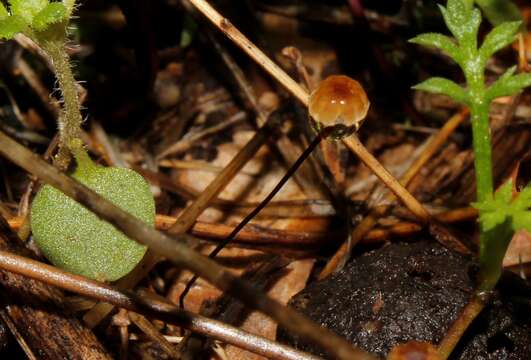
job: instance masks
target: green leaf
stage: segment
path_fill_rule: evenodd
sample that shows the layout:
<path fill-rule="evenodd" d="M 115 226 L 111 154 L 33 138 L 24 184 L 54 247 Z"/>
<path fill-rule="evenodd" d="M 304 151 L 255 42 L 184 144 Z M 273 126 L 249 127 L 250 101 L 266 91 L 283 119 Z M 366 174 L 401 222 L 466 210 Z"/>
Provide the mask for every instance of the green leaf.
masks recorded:
<path fill-rule="evenodd" d="M 0 39 L 7 40 L 12 39 L 17 33 L 22 32 L 27 28 L 27 25 L 23 18 L 19 16 L 14 15 L 0 20 Z"/>
<path fill-rule="evenodd" d="M 513 193 L 512 181 L 507 181 L 506 183 L 502 185 L 494 195 L 494 200 L 497 202 L 508 204 L 511 202 Z"/>
<path fill-rule="evenodd" d="M 522 16 L 521 12 L 517 6 L 513 2 L 509 0 L 476 0 L 477 5 L 481 8 L 489 22 L 495 26 L 506 22 L 522 20 Z"/>
<path fill-rule="evenodd" d="M 34 17 L 41 11 L 49 4 L 49 0 L 10 0 L 10 7 L 12 15 L 17 15 L 23 18 L 27 22 L 25 23 L 31 24 Z"/>
<path fill-rule="evenodd" d="M 505 96 L 510 96 L 515 94 L 521 90 L 530 86 L 531 86 L 531 73 L 526 73 L 515 75 L 507 75 L 510 71 L 514 72 L 514 69 L 511 68 L 501 77 L 490 86 L 486 91 L 485 97 L 489 102 L 498 97 Z"/>
<path fill-rule="evenodd" d="M 35 197 L 31 207 L 31 226 L 36 244 L 39 248 L 52 263 L 68 271 L 102 281 L 114 281 L 129 273 L 143 257 L 146 251 L 146 247 L 129 238 L 111 224 L 104 221 L 89 210 L 50 185 L 44 185 Z M 78 160 L 77 167 L 72 176 L 81 183 L 150 226 L 154 226 L 155 216 L 155 202 L 148 183 L 142 176 L 130 169 L 106 167 L 93 164 L 87 155 L 88 162 Z"/>
<path fill-rule="evenodd" d="M 465 89 L 454 82 L 450 80 L 443 78 L 437 77 L 433 77 L 413 87 L 414 89 L 419 90 L 435 93 L 444 94 L 450 97 L 459 102 L 463 103 L 468 104 L 470 99 Z"/>
<path fill-rule="evenodd" d="M 525 209 L 531 207 L 531 184 L 529 184 L 522 190 L 521 190 L 518 196 L 514 201 L 514 205 L 518 208 L 521 209 Z"/>
<path fill-rule="evenodd" d="M 9 16 L 9 14 L 4 5 L 0 2 L 0 20 L 4 19 Z"/>
<path fill-rule="evenodd" d="M 531 186 L 529 185 L 523 190 L 513 200 L 513 189 L 512 182 L 508 180 L 496 193 L 492 199 L 484 201 L 480 203 L 474 203 L 473 206 L 479 210 L 479 220 L 482 226 L 482 230 L 487 232 L 492 230 L 496 227 L 507 222 L 513 231 L 517 231 L 521 229 L 525 229 L 531 231 Z"/>
<path fill-rule="evenodd" d="M 67 16 L 69 17 L 71 16 L 73 11 L 75 7 L 76 0 L 63 0 L 63 3 L 67 11 Z"/>
<path fill-rule="evenodd" d="M 489 58 L 496 52 L 513 42 L 521 24 L 520 20 L 513 22 L 508 22 L 497 26 L 486 36 L 484 41 L 479 51 L 480 57 L 483 63 L 486 63 Z"/>
<path fill-rule="evenodd" d="M 459 48 L 451 38 L 442 34 L 436 33 L 427 33 L 416 36 L 408 41 L 416 44 L 432 47 L 440 49 L 449 56 L 455 61 L 459 63 L 462 58 L 461 52 Z"/>
<path fill-rule="evenodd" d="M 50 24 L 54 24 L 59 23 L 64 21 L 68 19 L 67 11 L 66 7 L 61 3 L 56 2 L 49 4 L 35 16 L 32 23 L 32 27 L 36 30 L 41 31 L 47 28 Z"/>
<path fill-rule="evenodd" d="M 475 49 L 477 38 L 477 34 L 481 20 L 481 14 L 479 10 L 472 7 L 470 2 L 461 0 L 448 0 L 447 6 L 445 9 L 443 6 L 439 5 L 440 10 L 443 16 L 445 22 L 448 28 L 457 40 L 466 47 Z"/>

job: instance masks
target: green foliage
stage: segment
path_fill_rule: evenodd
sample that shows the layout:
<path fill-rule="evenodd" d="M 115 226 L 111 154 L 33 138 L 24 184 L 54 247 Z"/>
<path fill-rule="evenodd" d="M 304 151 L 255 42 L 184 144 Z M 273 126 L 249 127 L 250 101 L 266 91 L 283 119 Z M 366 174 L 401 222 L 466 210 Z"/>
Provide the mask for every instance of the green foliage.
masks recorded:
<path fill-rule="evenodd" d="M 521 191 L 515 199 L 513 199 L 512 183 L 510 180 L 498 190 L 491 199 L 478 203 L 472 205 L 480 211 L 480 216 L 479 220 L 484 231 L 489 231 L 504 223 L 508 223 L 511 227 L 513 231 L 524 229 L 531 232 L 531 185 L 529 185 Z"/>
<path fill-rule="evenodd" d="M 0 39 L 8 40 L 13 38 L 18 33 L 24 33 L 38 41 L 42 40 L 37 34 L 49 29 L 52 24 L 64 24 L 59 29 L 55 29 L 60 35 L 65 33 L 66 28 L 66 24 L 70 15 L 68 8 L 63 2 L 54 2 L 50 3 L 49 0 L 9 0 L 10 5 L 9 12 L 2 4 L 0 7 Z"/>
<path fill-rule="evenodd" d="M 61 23 L 67 19 L 67 11 L 64 4 L 55 2 L 57 3 L 50 3 L 44 8 L 33 18 L 32 25 L 36 30 L 41 31 L 45 30 L 49 25 Z"/>
<path fill-rule="evenodd" d="M 469 4 L 460 0 L 449 0 L 446 8 L 440 7 L 446 23 L 455 40 L 442 34 L 432 33 L 422 34 L 410 40 L 414 43 L 440 49 L 457 63 L 462 68 L 469 85 L 477 99 L 490 101 L 499 96 L 511 95 L 530 85 L 531 81 L 531 74 L 514 75 L 514 71 L 508 72 L 489 88 L 484 89 L 483 75 L 488 59 L 496 52 L 513 42 L 521 24 L 520 21 L 503 23 L 495 27 L 486 37 L 481 47 L 477 49 L 477 34 L 481 19 L 480 11 Z M 464 89 L 448 80 L 444 82 L 439 78 L 429 79 L 414 88 L 421 90 L 448 95 L 456 101 L 470 105 L 470 100 L 468 94 Z"/>
<path fill-rule="evenodd" d="M 485 97 L 489 102 L 498 97 L 504 96 L 508 96 L 512 95 L 525 88 L 531 86 L 531 73 L 525 73 L 514 75 L 515 69 L 516 71 L 516 66 L 510 68 L 498 79 L 489 87 L 486 91 Z"/>
<path fill-rule="evenodd" d="M 531 231 L 531 186 L 524 189 L 516 199 L 512 201 L 512 188 L 510 183 L 503 186 L 498 193 L 493 194 L 491 146 L 489 123 L 489 105 L 496 97 L 512 95 L 531 85 L 531 74 L 515 74 L 516 67 L 510 68 L 491 85 L 486 86 L 484 74 L 487 62 L 492 55 L 514 41 L 521 24 L 521 21 L 501 22 L 487 35 L 479 49 L 477 40 L 481 17 L 480 11 L 474 7 L 474 0 L 448 0 L 446 7 L 439 6 L 444 20 L 453 37 L 431 33 L 420 35 L 409 41 L 417 44 L 438 48 L 451 58 L 462 68 L 467 84 L 467 88 L 462 87 L 450 80 L 441 78 L 431 78 L 413 87 L 420 90 L 447 95 L 457 101 L 470 107 L 473 135 L 477 192 L 477 201 L 474 205 L 479 211 L 479 219 L 481 226 L 480 242 L 481 290 L 489 290 L 493 288 L 500 275 L 503 257 L 514 231 L 524 228 Z M 491 11 L 501 3 L 496 0 L 475 1 L 481 4 L 484 11 Z M 508 18 L 507 13 L 499 17 Z"/>
<path fill-rule="evenodd" d="M 513 21 L 522 20 L 522 16 L 520 11 L 516 5 L 510 0 L 474 0 L 477 4 L 482 10 L 484 12 L 485 16 L 493 25 L 497 25 L 501 24 L 505 22 Z"/>
<path fill-rule="evenodd" d="M 40 190 L 33 201 L 31 209 L 31 225 L 35 241 L 39 248 L 52 263 L 68 271 L 102 281 L 114 281 L 129 273 L 143 257 L 147 248 L 130 239 L 110 224 L 104 221 L 75 201 L 49 185 L 45 185 Z M 155 204 L 147 182 L 137 173 L 128 169 L 96 166 L 84 152 L 77 158 L 78 166 L 72 176 L 77 180 L 147 224 L 153 225 L 155 218 Z"/>
<path fill-rule="evenodd" d="M 450 80 L 443 78 L 437 77 L 433 77 L 413 87 L 414 89 L 419 90 L 435 93 L 447 94 L 456 100 L 462 103 L 469 104 L 470 98 L 466 90 L 454 82 Z"/>

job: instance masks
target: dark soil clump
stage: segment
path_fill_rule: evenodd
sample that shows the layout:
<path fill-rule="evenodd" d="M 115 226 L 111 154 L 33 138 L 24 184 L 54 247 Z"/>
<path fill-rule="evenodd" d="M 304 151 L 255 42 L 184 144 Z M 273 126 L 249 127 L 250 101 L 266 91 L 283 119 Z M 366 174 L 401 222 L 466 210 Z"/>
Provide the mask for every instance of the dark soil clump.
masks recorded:
<path fill-rule="evenodd" d="M 347 338 L 351 342 L 373 353 L 385 356 L 394 345 L 412 340 L 427 341 L 437 344 L 473 293 L 473 281 L 469 274 L 474 272 L 475 264 L 469 259 L 451 251 L 434 242 L 424 241 L 412 244 L 394 244 L 369 253 L 354 260 L 340 272 L 322 281 L 311 284 L 292 299 L 291 305 L 324 326 Z M 503 295 L 498 295 L 476 320 L 453 354 L 453 359 L 485 360 L 489 359 L 526 360 L 531 358 L 531 312 L 528 305 L 519 306 Z M 316 347 L 280 330 L 279 339 L 301 349 L 324 356 Z"/>

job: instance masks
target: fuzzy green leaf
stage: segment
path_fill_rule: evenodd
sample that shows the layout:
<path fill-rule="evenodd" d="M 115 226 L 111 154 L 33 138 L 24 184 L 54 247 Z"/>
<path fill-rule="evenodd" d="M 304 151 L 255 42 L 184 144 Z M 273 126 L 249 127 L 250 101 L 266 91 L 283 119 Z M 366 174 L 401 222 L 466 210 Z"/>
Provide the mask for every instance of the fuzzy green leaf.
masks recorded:
<path fill-rule="evenodd" d="M 10 7 L 12 15 L 17 15 L 23 18 L 27 22 L 25 23 L 31 24 L 34 17 L 41 11 L 49 4 L 49 0 L 10 0 Z"/>
<path fill-rule="evenodd" d="M 27 25 L 23 18 L 19 16 L 13 15 L 0 20 L 0 39 L 4 40 L 8 40 L 13 38 L 17 33 L 22 32 L 27 28 Z"/>
<path fill-rule="evenodd" d="M 514 67 L 510 69 L 489 87 L 486 91 L 485 97 L 489 102 L 498 97 L 513 95 L 523 89 L 531 86 L 531 73 L 524 73 L 516 75 L 513 75 L 515 69 Z"/>
<path fill-rule="evenodd" d="M 489 22 L 495 26 L 506 22 L 522 20 L 522 16 L 521 12 L 517 6 L 510 0 L 475 0 L 476 4 L 481 8 Z"/>
<path fill-rule="evenodd" d="M 462 57 L 459 47 L 455 44 L 454 40 L 442 34 L 436 33 L 426 33 L 417 36 L 409 40 L 409 42 L 425 46 L 434 47 L 440 49 L 449 56 L 455 61 L 459 63 Z"/>
<path fill-rule="evenodd" d="M 129 238 L 113 226 L 58 190 L 49 185 L 45 185 L 38 192 L 31 206 L 31 226 L 36 244 L 52 263 L 68 271 L 102 281 L 114 281 L 129 273 L 145 255 L 146 247 Z M 91 163 L 82 164 L 78 162 L 78 167 L 72 176 L 77 180 L 108 200 L 153 227 L 155 219 L 155 203 L 148 184 L 139 174 L 129 169 L 99 166 Z"/>
<path fill-rule="evenodd" d="M 513 42 L 521 24 L 520 20 L 519 21 L 511 22 L 503 23 L 497 26 L 486 36 L 484 41 L 479 51 L 480 57 L 483 63 L 486 63 L 489 58 L 496 52 Z"/>
<path fill-rule="evenodd" d="M 469 96 L 463 87 L 450 80 L 443 78 L 438 77 L 434 77 L 428 79 L 412 88 L 419 90 L 425 91 L 433 93 L 444 94 L 452 98 L 456 101 L 463 103 L 468 104 L 469 100 Z"/>
<path fill-rule="evenodd" d="M 41 31 L 47 28 L 50 24 L 54 24 L 62 22 L 68 19 L 67 10 L 65 6 L 61 3 L 56 2 L 49 4 L 41 11 L 35 16 L 32 23 L 32 27 L 36 30 Z"/>
<path fill-rule="evenodd" d="M 9 14 L 4 5 L 0 2 L 0 20 L 4 19 L 9 16 Z"/>

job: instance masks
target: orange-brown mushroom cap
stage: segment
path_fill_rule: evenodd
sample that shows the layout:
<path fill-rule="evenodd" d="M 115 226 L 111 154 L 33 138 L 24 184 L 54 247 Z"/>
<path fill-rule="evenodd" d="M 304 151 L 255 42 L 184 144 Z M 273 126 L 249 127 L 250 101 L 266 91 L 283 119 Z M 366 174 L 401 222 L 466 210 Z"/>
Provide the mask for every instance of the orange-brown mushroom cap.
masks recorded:
<path fill-rule="evenodd" d="M 392 348 L 387 357 L 387 360 L 440 360 L 440 358 L 437 351 L 433 345 L 427 342 L 410 341 L 406 343 L 399 344 Z"/>
<path fill-rule="evenodd" d="M 316 89 L 311 93 L 309 104 L 309 113 L 311 117 L 315 122 L 318 130 L 329 127 L 341 126 L 353 131 L 358 130 L 363 120 L 366 116 L 370 105 L 367 95 L 360 83 L 355 80 L 343 75 L 333 75 L 322 81 Z"/>

